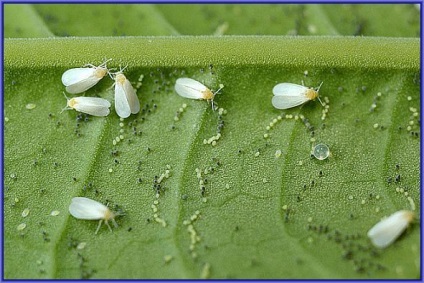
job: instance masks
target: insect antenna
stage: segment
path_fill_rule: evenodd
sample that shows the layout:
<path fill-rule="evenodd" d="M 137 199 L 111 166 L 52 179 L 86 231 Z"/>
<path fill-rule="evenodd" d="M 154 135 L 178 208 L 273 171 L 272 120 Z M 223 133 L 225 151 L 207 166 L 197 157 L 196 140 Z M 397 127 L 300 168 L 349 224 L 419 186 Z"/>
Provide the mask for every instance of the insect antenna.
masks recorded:
<path fill-rule="evenodd" d="M 322 81 L 318 87 L 317 87 L 316 91 L 318 94 L 320 89 L 323 83 Z M 319 93 L 318 96 L 317 97 L 322 106 L 324 106 L 324 105 L 320 98 L 319 97 Z"/>

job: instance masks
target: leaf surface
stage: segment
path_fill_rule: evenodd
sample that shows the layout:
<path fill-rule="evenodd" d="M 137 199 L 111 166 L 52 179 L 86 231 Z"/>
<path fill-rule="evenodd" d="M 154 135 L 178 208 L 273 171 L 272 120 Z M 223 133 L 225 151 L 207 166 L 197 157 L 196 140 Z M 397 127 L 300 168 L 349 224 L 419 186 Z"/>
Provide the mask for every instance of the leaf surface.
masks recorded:
<path fill-rule="evenodd" d="M 420 273 L 420 229 L 416 222 L 391 246 L 383 250 L 373 248 L 365 233 L 380 219 L 402 209 L 413 209 L 420 215 L 420 117 L 420 40 L 414 37 L 419 29 L 419 12 L 411 5 L 24 5 L 7 4 L 5 9 L 4 108 L 4 262 L 5 278 L 395 278 L 418 278 Z M 112 102 L 111 114 L 105 118 L 88 116 L 72 110 L 61 112 L 66 105 L 60 78 L 64 70 L 90 63 L 98 66 L 107 58 L 113 58 L 108 67 L 127 67 L 123 72 L 137 90 L 142 110 L 122 122 L 114 111 L 112 80 L 107 76 L 83 95 L 103 97 Z M 111 209 L 126 214 L 115 218 L 119 226 L 110 233 L 105 225 L 94 235 L 98 222 L 74 219 L 67 210 L 74 196 L 84 196 L 109 205 Z M 323 81 L 319 97 L 328 107 L 316 100 L 283 112 L 271 106 L 272 88 L 280 82 L 301 83 L 315 88 Z M 221 110 L 213 111 L 210 102 L 184 99 L 174 92 L 174 82 L 179 77 L 192 77 L 214 90 L 224 85 L 213 101 Z M 31 14 L 38 28 L 28 25 L 19 32 L 11 23 L 11 12 Z M 324 161 L 311 157 L 311 149 L 320 142 L 328 145 L 331 155 Z M 381 23 L 388 13 L 400 23 L 389 29 Z M 313 36 L 281 36 L 286 34 L 317 35 Z M 358 32 L 369 37 L 351 37 Z"/>

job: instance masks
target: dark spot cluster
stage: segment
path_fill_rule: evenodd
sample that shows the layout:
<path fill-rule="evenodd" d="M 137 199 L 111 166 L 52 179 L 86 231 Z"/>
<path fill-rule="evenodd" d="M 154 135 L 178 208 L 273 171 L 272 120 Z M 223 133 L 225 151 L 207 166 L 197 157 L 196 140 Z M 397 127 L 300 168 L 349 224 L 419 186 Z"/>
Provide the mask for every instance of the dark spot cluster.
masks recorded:
<path fill-rule="evenodd" d="M 80 278 L 83 279 L 90 279 L 97 271 L 88 267 L 87 264 L 88 261 L 86 257 L 84 257 L 81 253 L 77 253 L 77 258 L 79 262 L 80 274 Z"/>
<path fill-rule="evenodd" d="M 309 121 L 310 120 L 305 117 L 301 117 L 303 116 L 300 117 L 305 126 L 310 132 L 314 132 L 315 128 Z"/>
<path fill-rule="evenodd" d="M 143 161 L 141 160 L 140 159 L 137 163 L 137 171 L 142 171 L 142 167 Z"/>
<path fill-rule="evenodd" d="M 292 214 L 292 210 L 289 208 L 287 208 L 284 212 L 284 220 L 285 222 L 289 222 L 290 220 L 290 215 Z"/>
<path fill-rule="evenodd" d="M 113 206 L 112 210 L 113 210 L 116 216 L 122 216 L 126 215 L 126 213 L 124 209 L 121 205 L 114 203 Z M 107 203 L 113 203 L 109 200 L 106 200 Z"/>
<path fill-rule="evenodd" d="M 397 184 L 401 183 L 401 174 L 397 172 L 397 173 L 394 174 L 394 176 L 390 176 L 386 179 L 388 184 L 392 184 L 393 183 Z"/>
<path fill-rule="evenodd" d="M 46 231 L 42 231 L 42 233 L 43 241 L 47 243 L 48 242 L 50 242 L 50 239 L 48 233 Z"/>
<path fill-rule="evenodd" d="M 207 185 L 209 184 L 209 180 L 207 177 L 207 175 L 214 174 L 219 167 L 222 166 L 222 162 L 217 158 L 212 156 L 210 165 L 207 167 L 206 168 L 207 174 L 203 173 L 206 171 L 204 170 L 200 170 L 201 174 L 200 178 L 198 178 L 200 186 L 200 190 L 202 198 L 207 196 Z"/>
<path fill-rule="evenodd" d="M 337 230 L 330 230 L 327 226 L 318 225 L 320 226 L 308 225 L 308 230 L 320 234 L 325 234 L 328 240 L 338 245 L 342 248 L 341 259 L 350 262 L 353 266 L 353 270 L 359 273 L 363 273 L 370 276 L 372 272 L 385 270 L 386 268 L 378 262 L 378 258 L 381 252 L 369 243 L 367 238 L 364 238 L 360 233 L 352 234 L 344 234 Z"/>
<path fill-rule="evenodd" d="M 119 151 L 117 149 L 113 149 L 110 153 L 111 153 L 111 156 L 115 157 L 119 156 Z"/>
<path fill-rule="evenodd" d="M 140 112 L 145 116 L 150 114 L 154 113 L 158 106 L 157 105 L 154 101 L 153 98 L 150 103 L 146 103 L 143 107 Z M 144 121 L 144 119 L 141 120 Z"/>
<path fill-rule="evenodd" d="M 156 194 L 160 195 L 164 193 L 165 191 L 165 187 L 163 187 L 161 183 L 158 182 L 159 176 L 155 175 L 153 181 L 153 188 Z"/>
<path fill-rule="evenodd" d="M 223 119 L 223 115 L 218 115 L 217 131 L 217 133 L 221 133 L 224 127 L 225 123 L 225 121 Z"/>
<path fill-rule="evenodd" d="M 326 234 L 330 231 L 328 225 L 318 225 L 308 224 L 307 226 L 307 230 L 315 232 L 319 234 Z"/>
<path fill-rule="evenodd" d="M 135 119 L 129 122 L 128 123 L 129 128 L 131 129 L 134 136 L 140 136 L 142 135 L 142 131 L 137 128 L 139 120 Z M 140 120 L 141 123 L 145 121 L 145 118 L 143 117 L 141 117 Z"/>
<path fill-rule="evenodd" d="M 78 114 L 76 117 L 76 122 L 75 126 L 74 133 L 77 137 L 81 137 L 82 135 L 80 131 L 81 128 L 83 124 L 88 123 L 91 119 L 90 120 L 91 116 L 89 114 L 83 113 L 78 113 Z"/>
<path fill-rule="evenodd" d="M 415 138 L 419 138 L 420 134 L 418 131 L 410 131 L 409 134 L 410 136 Z"/>
<path fill-rule="evenodd" d="M 86 192 L 90 191 L 94 191 L 95 195 L 97 196 L 101 194 L 101 193 L 100 189 L 94 187 L 93 182 L 89 182 L 83 186 L 83 191 Z"/>
<path fill-rule="evenodd" d="M 68 240 L 68 249 L 76 249 L 79 243 L 80 242 L 76 239 L 72 237 L 71 236 Z"/>
<path fill-rule="evenodd" d="M 171 91 L 171 86 L 170 88 L 171 83 L 168 79 L 174 76 L 175 76 L 178 71 L 174 70 L 173 72 L 169 72 L 169 74 L 166 72 L 158 68 L 155 71 L 151 71 L 149 74 L 150 78 L 152 79 L 155 86 L 155 87 L 152 91 L 153 94 L 155 94 L 162 91 L 169 92 Z"/>

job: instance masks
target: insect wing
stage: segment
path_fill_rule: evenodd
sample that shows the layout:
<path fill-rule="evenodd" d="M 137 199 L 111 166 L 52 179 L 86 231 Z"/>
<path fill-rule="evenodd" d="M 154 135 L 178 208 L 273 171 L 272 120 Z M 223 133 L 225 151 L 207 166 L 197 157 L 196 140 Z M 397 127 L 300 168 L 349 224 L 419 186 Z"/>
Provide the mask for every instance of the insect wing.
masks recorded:
<path fill-rule="evenodd" d="M 109 107 L 111 106 L 110 102 L 102 98 L 94 97 L 78 97 L 73 99 L 77 100 L 74 106 L 75 110 L 94 116 L 107 116 L 110 112 Z"/>
<path fill-rule="evenodd" d="M 272 105 L 278 109 L 286 109 L 298 106 L 308 101 L 308 98 L 304 95 L 308 89 L 305 87 L 300 85 L 288 83 L 281 83 L 274 86 L 273 91 Z"/>
<path fill-rule="evenodd" d="M 96 201 L 87 198 L 81 197 L 74 197 L 69 207 L 69 211 L 72 216 L 79 219 L 92 220 L 96 220 L 103 219 L 105 215 L 109 209 L 104 205 Z"/>
<path fill-rule="evenodd" d="M 121 84 L 117 82 L 115 85 L 115 109 L 118 115 L 122 118 L 126 118 L 130 116 L 131 112 L 130 106 L 128 101 L 124 87 L 124 84 Z"/>
<path fill-rule="evenodd" d="M 407 211 L 399 211 L 382 220 L 375 225 L 369 230 L 367 234 L 375 246 L 382 248 L 386 247 L 396 240 L 404 230 L 405 230 L 409 223 L 411 218 L 411 212 Z"/>
<path fill-rule="evenodd" d="M 68 70 L 63 73 L 62 78 L 62 83 L 66 86 L 68 86 L 82 81 L 88 78 L 94 74 L 95 69 L 93 68 L 74 68 Z"/>
<path fill-rule="evenodd" d="M 87 90 L 96 84 L 100 81 L 101 77 L 94 76 L 96 69 L 92 68 L 75 68 L 66 71 L 62 76 L 62 82 L 66 87 L 67 92 L 72 94 L 81 93 Z"/>
<path fill-rule="evenodd" d="M 123 87 L 126 97 L 128 103 L 132 114 L 137 114 L 140 110 L 140 103 L 135 90 L 132 86 L 128 79 L 124 81 Z"/>
<path fill-rule="evenodd" d="M 203 92 L 207 90 L 208 89 L 206 86 L 199 82 L 195 80 L 188 78 L 180 78 L 176 80 L 175 89 L 178 94 L 183 97 L 193 99 L 203 99 Z"/>

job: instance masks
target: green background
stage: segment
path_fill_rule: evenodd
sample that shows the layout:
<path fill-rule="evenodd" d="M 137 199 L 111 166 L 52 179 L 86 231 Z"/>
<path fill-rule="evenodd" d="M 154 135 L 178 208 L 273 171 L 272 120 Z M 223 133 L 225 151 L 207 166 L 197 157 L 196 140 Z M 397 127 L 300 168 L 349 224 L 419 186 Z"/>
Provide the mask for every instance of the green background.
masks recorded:
<path fill-rule="evenodd" d="M 383 250 L 373 247 L 366 235 L 367 231 L 382 218 L 402 209 L 411 210 L 413 201 L 418 219 L 420 212 L 420 141 L 419 10 L 412 4 L 352 5 L 223 4 L 215 5 L 97 5 L 5 4 L 4 94 L 4 278 L 359 278 L 418 278 L 420 274 L 420 231 L 417 219 L 391 246 Z M 69 68 L 80 67 L 88 63 L 98 65 L 112 57 L 109 67 L 129 66 L 123 72 L 137 90 L 142 110 L 121 122 L 112 106 L 109 117 L 91 117 L 72 110 L 61 113 L 66 104 L 61 76 Z M 323 108 L 317 100 L 282 112 L 271 105 L 273 85 L 283 82 L 302 83 L 313 88 L 322 83 L 320 98 L 330 106 L 323 120 Z M 126 215 L 115 218 L 119 226 L 110 233 L 105 225 L 94 235 L 98 222 L 74 219 L 67 211 L 74 196 L 84 196 L 106 204 L 114 211 L 124 211 Z M 173 86 L 178 77 L 192 77 L 215 91 L 221 83 L 226 87 L 214 98 L 217 105 L 226 111 L 220 115 L 208 102 L 184 99 L 176 94 Z M 83 95 L 104 97 L 113 103 L 113 81 L 107 76 Z M 328 144 L 332 155 L 321 161 L 311 157 L 311 148 L 318 143 Z M 223 120 L 221 136 L 215 147 L 202 142 L 216 135 Z M 157 186 L 155 182 L 167 169 L 170 174 Z M 278 119 L 270 130 L 265 129 L 274 119 Z M 27 207 L 30 213 L 24 218 L 21 214 Z M 16 229 L 22 223 L 26 224 L 25 230 Z M 120 134 L 125 138 L 114 145 Z M 157 219 L 167 222 L 165 228 Z M 302 123 L 300 114 L 308 120 Z M 183 104 L 188 106 L 179 114 Z"/>

